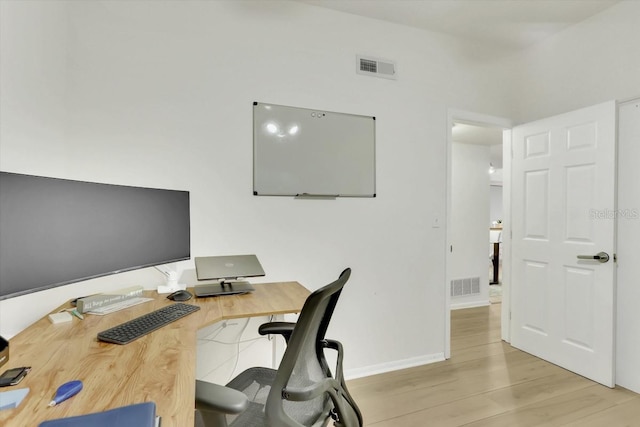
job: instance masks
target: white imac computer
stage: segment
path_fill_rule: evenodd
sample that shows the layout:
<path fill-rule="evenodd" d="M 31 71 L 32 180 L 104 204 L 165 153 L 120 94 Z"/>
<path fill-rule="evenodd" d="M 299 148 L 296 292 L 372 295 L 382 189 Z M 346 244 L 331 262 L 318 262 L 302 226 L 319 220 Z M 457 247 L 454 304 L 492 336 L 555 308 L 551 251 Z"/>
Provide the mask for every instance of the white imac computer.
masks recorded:
<path fill-rule="evenodd" d="M 203 297 L 223 295 L 244 294 L 254 290 L 253 286 L 242 278 L 266 276 L 260 263 L 255 255 L 234 255 L 232 256 L 221 256 L 195 257 L 196 274 L 199 281 L 216 280 L 217 282 L 199 284 L 194 287 L 196 297 Z"/>

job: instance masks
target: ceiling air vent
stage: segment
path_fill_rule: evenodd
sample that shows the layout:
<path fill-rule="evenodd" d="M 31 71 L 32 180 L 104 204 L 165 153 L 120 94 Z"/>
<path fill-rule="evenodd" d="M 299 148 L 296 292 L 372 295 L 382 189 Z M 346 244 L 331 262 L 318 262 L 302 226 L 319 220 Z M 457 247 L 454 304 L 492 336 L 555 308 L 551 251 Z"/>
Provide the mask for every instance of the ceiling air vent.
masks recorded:
<path fill-rule="evenodd" d="M 357 57 L 357 67 L 356 72 L 359 74 L 367 75 L 391 79 L 396 79 L 396 68 L 395 63 L 391 61 L 368 57 L 358 56 Z"/>

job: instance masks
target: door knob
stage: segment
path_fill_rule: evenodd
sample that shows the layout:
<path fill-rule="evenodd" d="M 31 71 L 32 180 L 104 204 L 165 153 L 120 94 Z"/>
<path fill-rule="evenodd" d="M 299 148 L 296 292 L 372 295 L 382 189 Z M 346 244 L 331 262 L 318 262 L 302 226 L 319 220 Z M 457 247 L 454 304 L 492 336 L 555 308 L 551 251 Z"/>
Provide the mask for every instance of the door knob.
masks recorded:
<path fill-rule="evenodd" d="M 608 262 L 610 258 L 608 254 L 605 252 L 599 252 L 598 254 L 594 255 L 578 255 L 577 258 L 583 260 L 596 260 L 600 262 L 600 263 L 604 263 Z"/>

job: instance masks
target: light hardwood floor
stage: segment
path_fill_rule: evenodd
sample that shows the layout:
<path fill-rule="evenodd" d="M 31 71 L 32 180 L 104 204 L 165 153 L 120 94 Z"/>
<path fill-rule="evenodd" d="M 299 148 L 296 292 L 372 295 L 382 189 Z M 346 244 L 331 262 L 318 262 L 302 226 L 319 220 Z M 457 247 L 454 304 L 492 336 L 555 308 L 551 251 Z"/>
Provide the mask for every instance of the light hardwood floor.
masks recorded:
<path fill-rule="evenodd" d="M 486 307 L 452 311 L 452 358 L 443 362 L 352 380 L 347 385 L 363 413 L 366 427 L 480 426 L 500 427 L 529 426 L 560 426 L 603 427 L 640 426 L 640 395 L 621 388 L 610 389 L 511 347 L 500 340 L 500 303 Z"/>

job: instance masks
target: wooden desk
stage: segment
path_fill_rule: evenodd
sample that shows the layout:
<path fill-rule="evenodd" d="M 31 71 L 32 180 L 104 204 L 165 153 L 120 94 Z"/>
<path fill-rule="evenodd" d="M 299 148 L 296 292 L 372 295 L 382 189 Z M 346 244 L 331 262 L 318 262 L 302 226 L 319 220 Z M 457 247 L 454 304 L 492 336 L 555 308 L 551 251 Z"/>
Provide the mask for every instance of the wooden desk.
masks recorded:
<path fill-rule="evenodd" d="M 36 427 L 41 421 L 101 411 L 134 403 L 153 401 L 157 406 L 157 414 L 162 417 L 162 427 L 190 427 L 194 425 L 196 346 L 196 333 L 198 329 L 225 319 L 299 312 L 310 292 L 295 281 L 255 285 L 255 292 L 245 295 L 190 299 L 187 303 L 201 306 L 200 310 L 124 346 L 99 342 L 96 337 L 97 333 L 171 303 L 166 297 L 150 290 L 144 294 L 154 300 L 106 316 L 86 315 L 83 321 L 75 318 L 69 323 L 52 325 L 46 316 L 10 340 L 10 360 L 3 368 L 31 366 L 32 370 L 19 385 L 2 389 L 6 391 L 27 387 L 31 390 L 18 408 L 0 411 L 0 425 L 7 427 Z M 70 380 L 82 380 L 85 386 L 79 394 L 55 407 L 47 407 L 57 387 Z"/>

